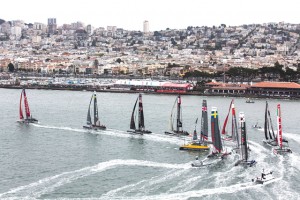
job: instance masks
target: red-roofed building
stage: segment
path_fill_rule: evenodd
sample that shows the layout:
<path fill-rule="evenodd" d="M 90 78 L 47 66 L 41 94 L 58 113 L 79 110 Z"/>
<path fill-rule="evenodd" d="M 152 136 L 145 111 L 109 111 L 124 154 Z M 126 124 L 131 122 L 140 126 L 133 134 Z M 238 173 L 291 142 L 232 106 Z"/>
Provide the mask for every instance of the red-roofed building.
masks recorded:
<path fill-rule="evenodd" d="M 300 95 L 300 84 L 292 82 L 260 82 L 253 85 L 248 89 L 250 94 L 254 95 L 263 96 L 268 96 L 272 97 L 276 96 L 283 97 L 299 97 Z"/>

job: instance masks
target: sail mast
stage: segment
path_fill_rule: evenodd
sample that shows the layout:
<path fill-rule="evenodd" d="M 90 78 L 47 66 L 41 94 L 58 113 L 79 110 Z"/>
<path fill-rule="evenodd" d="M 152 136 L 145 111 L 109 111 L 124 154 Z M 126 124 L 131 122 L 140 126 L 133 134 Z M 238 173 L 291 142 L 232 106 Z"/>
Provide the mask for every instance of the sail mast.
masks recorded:
<path fill-rule="evenodd" d="M 277 107 L 277 138 L 279 147 L 281 150 L 283 146 L 282 141 L 282 126 L 281 111 L 280 104 L 278 104 Z"/>
<path fill-rule="evenodd" d="M 229 107 L 228 113 L 224 122 L 222 130 L 222 134 L 225 135 L 226 133 L 226 128 L 229 116 L 232 106 L 234 100 L 232 98 L 232 100 Z"/>
<path fill-rule="evenodd" d="M 194 131 L 193 138 L 194 141 L 198 140 L 196 128 L 198 120 L 198 117 L 195 122 L 195 127 Z"/>
<path fill-rule="evenodd" d="M 138 120 L 139 124 L 138 123 L 139 130 L 144 130 L 145 127 L 144 122 L 144 118 L 143 107 L 142 100 L 142 96 L 143 95 L 139 94 L 139 106 L 138 115 L 139 113 L 138 117 L 139 121 Z"/>
<path fill-rule="evenodd" d="M 247 161 L 248 159 L 248 152 L 247 141 L 246 128 L 245 117 L 243 112 L 240 112 L 239 115 L 240 124 L 241 134 L 241 148 L 242 160 Z"/>
<path fill-rule="evenodd" d="M 23 94 L 23 90 L 22 90 L 20 98 L 19 112 L 19 116 L 20 120 L 24 119 L 22 107 L 22 100 Z"/>
<path fill-rule="evenodd" d="M 222 144 L 220 132 L 219 127 L 218 116 L 218 112 L 216 107 L 212 107 L 211 116 L 211 127 L 212 141 L 214 146 L 218 153 L 220 153 L 222 150 Z"/>
<path fill-rule="evenodd" d="M 178 95 L 177 102 L 177 122 L 176 131 L 178 134 L 181 126 L 182 128 L 181 115 L 181 99 L 180 95 Z"/>
<path fill-rule="evenodd" d="M 268 137 L 268 130 L 269 126 L 268 125 L 268 102 L 266 101 L 265 115 L 264 130 L 266 140 L 270 139 Z"/>
<path fill-rule="evenodd" d="M 273 136 L 273 139 L 275 139 L 275 135 L 272 121 L 269 109 L 268 110 L 268 117 L 270 122 L 269 125 L 271 128 L 271 130 L 269 130 L 269 136 L 271 140 Z"/>
<path fill-rule="evenodd" d="M 134 106 L 131 117 L 130 128 L 130 129 L 134 129 L 135 130 L 136 129 L 134 116 L 135 112 L 135 110 L 138 100 L 138 98 L 137 98 L 135 103 Z"/>
<path fill-rule="evenodd" d="M 203 100 L 202 104 L 202 108 L 201 125 L 201 138 L 200 136 L 202 143 L 203 141 L 208 139 L 208 123 L 207 106 L 207 101 L 205 100 Z"/>
<path fill-rule="evenodd" d="M 177 103 L 177 97 L 174 103 L 172 108 L 170 117 L 169 122 L 170 130 L 173 131 L 174 131 L 173 121 L 173 117 L 175 106 Z"/>
<path fill-rule="evenodd" d="M 236 117 L 236 115 L 234 103 L 232 105 L 232 111 L 233 125 L 232 130 L 233 128 L 233 133 L 232 137 L 234 141 L 237 141 L 237 147 L 241 146 L 240 145 L 240 141 L 239 138 L 238 129 Z"/>
<path fill-rule="evenodd" d="M 99 117 L 98 116 L 98 112 L 97 99 L 96 92 L 94 92 L 94 125 L 100 125 Z"/>
<path fill-rule="evenodd" d="M 31 115 L 30 114 L 30 111 L 27 98 L 26 94 L 25 89 L 23 89 L 24 99 L 25 111 L 27 120 Z"/>

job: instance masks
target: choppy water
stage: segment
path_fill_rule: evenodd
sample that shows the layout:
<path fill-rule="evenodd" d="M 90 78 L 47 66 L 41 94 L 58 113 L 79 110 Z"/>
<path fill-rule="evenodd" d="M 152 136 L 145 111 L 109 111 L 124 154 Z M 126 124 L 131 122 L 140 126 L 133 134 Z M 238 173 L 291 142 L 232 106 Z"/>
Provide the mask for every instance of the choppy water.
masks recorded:
<path fill-rule="evenodd" d="M 269 100 L 269 105 L 274 123 L 277 103 L 281 103 L 284 136 L 288 138 L 293 154 L 286 156 L 275 156 L 270 150 L 262 145 L 263 131 L 251 129 L 251 126 L 257 122 L 263 126 L 265 100 L 258 100 L 253 104 L 246 104 L 243 98 L 234 99 L 237 112 L 241 111 L 245 112 L 252 158 L 256 159 L 257 165 L 251 168 L 234 167 L 234 156 L 230 157 L 225 161 L 216 165 L 204 168 L 192 168 L 190 164 L 199 153 L 183 152 L 178 150 L 179 145 L 185 142 L 183 138 L 170 137 L 163 134 L 168 127 L 168 119 L 175 99 L 175 95 L 143 95 L 146 128 L 153 131 L 153 135 L 133 136 L 126 133 L 129 127 L 130 116 L 137 94 L 98 93 L 99 112 L 103 123 L 109 128 L 105 131 L 91 132 L 82 129 L 86 119 L 86 112 L 92 92 L 27 90 L 27 94 L 33 116 L 39 120 L 39 124 L 24 125 L 17 123 L 20 91 L 14 90 L 0 89 L 1 120 L 0 143 L 0 199 L 7 199 L 156 199 L 201 199 L 205 197 L 211 199 L 282 199 L 300 199 L 300 171 L 299 149 L 300 137 L 300 128 L 299 124 L 300 116 L 299 101 Z M 191 132 L 194 127 L 195 119 L 201 115 L 201 105 L 203 98 L 207 99 L 209 112 L 212 106 L 218 107 L 221 122 L 225 119 L 231 99 L 220 97 L 182 96 L 183 116 L 184 128 Z M 273 170 L 277 179 L 266 185 L 255 185 L 250 181 L 261 172 L 263 168 Z M 203 153 L 199 155 L 204 158 L 208 153 Z"/>

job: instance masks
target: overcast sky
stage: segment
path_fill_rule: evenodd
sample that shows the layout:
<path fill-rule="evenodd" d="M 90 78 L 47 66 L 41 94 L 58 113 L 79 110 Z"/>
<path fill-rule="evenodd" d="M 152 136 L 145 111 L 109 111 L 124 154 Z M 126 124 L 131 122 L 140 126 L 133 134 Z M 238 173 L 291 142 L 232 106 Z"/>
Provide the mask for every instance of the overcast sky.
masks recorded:
<path fill-rule="evenodd" d="M 48 18 L 56 18 L 58 25 L 80 21 L 97 27 L 115 26 L 129 30 L 143 30 L 143 20 L 149 20 L 150 31 L 163 30 L 167 28 L 181 29 L 190 26 L 210 26 L 214 25 L 218 26 L 223 23 L 227 25 L 236 25 L 271 22 L 277 22 L 300 23 L 300 0 L 205 0 L 172 0 L 87 0 L 81 1 L 77 0 L 50 0 L 46 1 L 28 0 L 7 0 L 1 1 L 0 18 L 7 21 L 20 19 L 28 23 L 41 22 L 46 24 Z"/>

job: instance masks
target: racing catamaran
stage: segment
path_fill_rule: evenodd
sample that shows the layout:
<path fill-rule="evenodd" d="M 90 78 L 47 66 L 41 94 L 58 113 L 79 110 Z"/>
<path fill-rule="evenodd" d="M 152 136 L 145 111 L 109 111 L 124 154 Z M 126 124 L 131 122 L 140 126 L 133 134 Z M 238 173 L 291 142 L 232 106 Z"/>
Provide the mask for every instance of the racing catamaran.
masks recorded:
<path fill-rule="evenodd" d="M 130 128 L 131 130 L 126 131 L 128 132 L 138 134 L 148 134 L 153 133 L 150 131 L 145 129 L 144 119 L 144 115 L 142 99 L 142 95 L 140 94 L 139 94 L 138 98 L 137 98 L 132 112 L 130 124 Z M 139 128 L 136 128 L 136 124 L 135 119 L 137 115 L 137 126 Z M 138 107 L 137 114 L 136 113 L 136 106 L 138 101 Z"/>
<path fill-rule="evenodd" d="M 97 98 L 96 93 L 95 91 L 90 100 L 90 101 L 88 109 L 86 125 L 85 125 L 82 127 L 86 129 L 99 130 L 105 130 L 106 128 L 106 126 L 100 124 L 100 121 L 98 113 Z M 91 106 L 93 100 L 93 120 L 92 122 L 91 111 Z"/>
<path fill-rule="evenodd" d="M 195 123 L 195 127 L 193 136 L 193 140 L 192 142 L 187 144 L 180 147 L 179 150 L 185 150 L 198 151 L 209 150 L 209 146 L 208 143 L 212 143 L 207 141 L 208 139 L 208 125 L 207 106 L 207 101 L 203 99 L 202 106 L 201 127 L 200 134 L 200 138 L 198 139 L 196 128 L 198 117 Z"/>
<path fill-rule="evenodd" d="M 272 121 L 269 109 L 268 102 L 266 101 L 265 115 L 264 130 L 265 136 L 265 140 L 263 140 L 263 143 L 271 147 L 276 147 L 278 144 L 278 140 L 277 140 L 275 135 Z M 285 142 L 287 145 L 288 141 L 285 139 L 283 139 L 282 142 Z"/>
<path fill-rule="evenodd" d="M 236 143 L 236 148 L 238 149 L 240 145 L 238 130 L 237 122 L 236 117 L 236 113 L 234 104 L 234 100 L 233 98 L 230 104 L 229 110 L 224 122 L 222 130 L 222 133 L 224 140 L 231 141 Z M 229 119 L 229 115 L 231 114 L 231 134 L 227 134 L 229 133 L 226 131 L 227 124 Z"/>
<path fill-rule="evenodd" d="M 282 130 L 282 126 L 281 109 L 280 104 L 278 104 L 277 107 L 277 137 L 276 135 L 277 143 L 277 148 L 274 148 L 273 151 L 276 155 L 277 154 L 292 153 L 291 149 L 287 147 L 283 147 L 283 143 Z"/>
<path fill-rule="evenodd" d="M 218 112 L 216 107 L 212 107 L 211 116 L 211 129 L 212 139 L 213 149 L 211 153 L 205 159 L 201 161 L 197 161 L 193 163 L 192 164 L 193 167 L 201 167 L 206 165 L 210 165 L 224 159 L 225 158 L 232 153 L 230 152 L 224 151 L 222 141 L 221 134 L 219 129 L 219 125 Z"/>
<path fill-rule="evenodd" d="M 240 130 L 241 136 L 240 155 L 241 159 L 235 163 L 235 166 L 240 165 L 249 166 L 251 167 L 256 164 L 256 161 L 254 160 L 249 161 L 248 159 L 249 157 L 249 150 L 247 142 L 247 134 L 246 127 L 245 116 L 243 112 L 240 112 L 239 115 Z"/>
<path fill-rule="evenodd" d="M 23 87 L 20 98 L 19 113 L 19 119 L 21 119 L 17 122 L 24 123 L 37 123 L 38 121 L 38 120 L 32 117 L 29 106 L 28 101 L 25 90 Z M 23 112 L 22 100 L 24 98 L 25 115 L 25 118 Z"/>
<path fill-rule="evenodd" d="M 169 122 L 170 124 L 170 131 L 165 131 L 165 134 L 177 136 L 185 135 L 184 136 L 190 135 L 189 134 L 188 132 L 183 130 L 182 121 L 182 116 L 181 101 L 181 97 L 182 96 L 178 95 L 174 103 L 171 113 Z M 177 105 L 176 114 L 176 128 L 175 130 L 173 126 L 174 116 L 174 111 L 175 105 Z"/>

